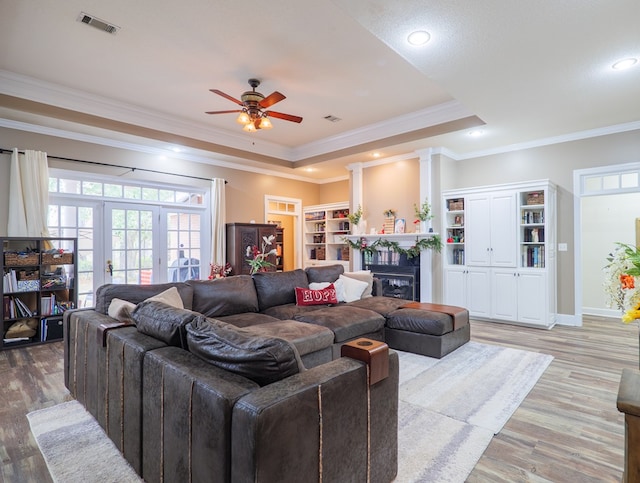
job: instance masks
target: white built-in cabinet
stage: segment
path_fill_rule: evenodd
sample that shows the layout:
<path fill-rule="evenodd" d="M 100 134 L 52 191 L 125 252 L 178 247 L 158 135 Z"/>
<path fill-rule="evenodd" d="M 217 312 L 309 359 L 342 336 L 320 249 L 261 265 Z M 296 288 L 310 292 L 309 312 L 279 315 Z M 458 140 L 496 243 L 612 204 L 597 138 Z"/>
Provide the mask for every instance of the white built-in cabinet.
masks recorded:
<path fill-rule="evenodd" d="M 349 212 L 349 202 L 338 202 L 336 203 L 307 206 L 303 208 L 304 218 L 304 267 L 323 265 L 342 264 L 348 271 L 350 262 L 350 248 L 343 238 L 351 233 L 351 226 L 348 218 Z"/>
<path fill-rule="evenodd" d="M 535 182 L 483 187 L 443 192 L 443 201 L 446 236 L 445 242 L 443 274 L 443 303 L 466 307 L 472 317 L 548 328 L 556 323 L 556 261 L 555 232 L 556 190 L 553 184 L 545 180 Z"/>

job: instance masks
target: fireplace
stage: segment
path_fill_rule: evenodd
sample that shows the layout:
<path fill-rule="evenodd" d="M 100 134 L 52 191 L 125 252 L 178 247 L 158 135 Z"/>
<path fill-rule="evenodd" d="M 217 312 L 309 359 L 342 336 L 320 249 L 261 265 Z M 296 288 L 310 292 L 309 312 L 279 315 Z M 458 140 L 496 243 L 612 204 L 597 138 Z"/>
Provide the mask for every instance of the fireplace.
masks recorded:
<path fill-rule="evenodd" d="M 382 287 L 382 295 L 385 296 L 415 301 L 420 301 L 420 262 L 418 257 L 408 260 L 404 257 L 391 256 L 389 257 L 376 257 L 375 255 L 362 260 L 364 269 L 371 270 L 373 276 L 379 279 Z"/>

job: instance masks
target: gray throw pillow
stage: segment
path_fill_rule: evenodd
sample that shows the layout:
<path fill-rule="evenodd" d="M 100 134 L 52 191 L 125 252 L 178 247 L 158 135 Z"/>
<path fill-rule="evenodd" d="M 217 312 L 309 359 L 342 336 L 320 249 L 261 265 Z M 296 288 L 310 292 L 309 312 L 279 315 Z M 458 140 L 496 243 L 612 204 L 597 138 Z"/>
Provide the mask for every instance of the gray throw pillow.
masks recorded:
<path fill-rule="evenodd" d="M 263 386 L 301 372 L 304 368 L 295 347 L 286 340 L 270 337 L 254 335 L 242 329 L 215 319 L 208 319 L 202 317 L 194 320 L 186 326 L 188 347 L 191 352 L 203 360 L 216 366 L 245 377 Z"/>

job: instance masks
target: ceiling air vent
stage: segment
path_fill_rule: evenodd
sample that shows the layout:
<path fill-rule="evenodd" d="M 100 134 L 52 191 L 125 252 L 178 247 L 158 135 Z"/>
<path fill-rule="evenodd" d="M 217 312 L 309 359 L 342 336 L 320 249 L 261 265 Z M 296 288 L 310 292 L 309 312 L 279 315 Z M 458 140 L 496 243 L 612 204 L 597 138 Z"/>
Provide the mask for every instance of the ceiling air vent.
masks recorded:
<path fill-rule="evenodd" d="M 332 115 L 328 115 L 323 118 L 331 122 L 338 122 L 342 119 L 335 116 Z"/>
<path fill-rule="evenodd" d="M 95 28 L 106 32 L 112 34 L 116 34 L 120 27 L 116 26 L 98 18 L 85 13 L 81 12 L 77 19 L 80 22 L 91 26 Z"/>

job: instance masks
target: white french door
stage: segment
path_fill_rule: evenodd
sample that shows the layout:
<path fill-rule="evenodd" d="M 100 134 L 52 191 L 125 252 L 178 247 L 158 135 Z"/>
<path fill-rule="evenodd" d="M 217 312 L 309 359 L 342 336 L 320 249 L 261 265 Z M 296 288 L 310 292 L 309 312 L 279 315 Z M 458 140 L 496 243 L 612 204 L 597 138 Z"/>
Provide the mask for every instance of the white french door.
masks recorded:
<path fill-rule="evenodd" d="M 154 206 L 116 203 L 105 203 L 105 278 L 108 283 L 131 284 L 147 284 L 156 283 L 164 277 L 159 277 L 161 257 L 160 251 L 162 231 L 160 224 L 159 208 Z"/>

